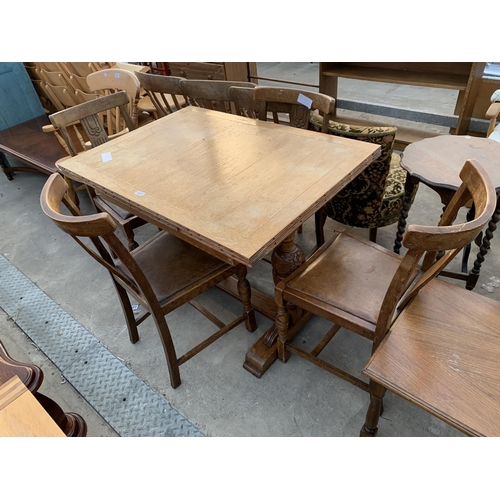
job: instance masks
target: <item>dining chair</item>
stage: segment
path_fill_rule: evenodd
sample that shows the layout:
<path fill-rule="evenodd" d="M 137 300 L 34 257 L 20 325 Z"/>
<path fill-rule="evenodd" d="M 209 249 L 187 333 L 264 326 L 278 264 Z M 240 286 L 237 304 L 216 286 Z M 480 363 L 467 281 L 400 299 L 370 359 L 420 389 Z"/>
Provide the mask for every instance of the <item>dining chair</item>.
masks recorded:
<path fill-rule="evenodd" d="M 163 230 L 132 251 L 127 250 L 115 233 L 116 225 L 108 213 L 102 213 L 83 216 L 67 195 L 66 181 L 57 173 L 50 176 L 41 192 L 41 206 L 44 213 L 60 228 L 72 237 L 94 258 L 109 271 L 122 306 L 131 342 L 136 343 L 139 339 L 137 326 L 151 315 L 158 330 L 165 354 L 172 387 L 176 389 L 181 383 L 179 367 L 223 335 L 244 321 L 248 332 L 256 329 L 255 314 L 251 304 L 251 290 L 246 275 L 246 267 L 242 265 L 229 265 Z M 165 315 L 189 302 L 220 329 L 184 354 L 178 357 Z M 238 277 L 238 290 L 243 306 L 243 314 L 226 324 L 193 300 L 198 296 L 234 274 Z M 147 311 L 137 318 L 133 314 L 128 293 Z M 103 241 L 114 251 L 119 259 L 115 262 L 107 251 Z M 62 215 L 61 202 L 65 204 L 72 215 Z M 90 238 L 98 253 L 90 247 L 86 238 Z"/>
<path fill-rule="evenodd" d="M 110 68 L 90 73 L 86 78 L 87 84 L 90 92 L 98 92 L 105 96 L 118 91 L 126 91 L 129 98 L 128 113 L 132 120 L 135 126 L 139 126 L 138 104 L 140 97 L 140 83 L 135 74 L 127 70 L 116 68 Z M 108 109 L 106 113 L 106 117 L 108 132 L 108 136 L 123 131 L 127 126 L 120 114 L 119 110 Z"/>
<path fill-rule="evenodd" d="M 340 329 L 344 328 L 371 341 L 373 355 L 394 320 L 409 301 L 445 268 L 464 246 L 475 238 L 490 219 L 496 207 L 496 196 L 494 186 L 484 169 L 473 159 L 464 164 L 460 174 L 462 184 L 446 208 L 437 226 L 410 225 L 403 239 L 406 254 L 401 256 L 343 228 L 337 229 L 329 240 L 317 250 L 289 276 L 275 286 L 275 296 L 277 304 L 276 324 L 279 336 L 277 347 L 279 358 L 285 363 L 293 353 L 369 392 L 370 386 L 364 380 L 320 357 L 322 351 Z M 289 332 L 289 307 L 300 308 L 335 323 L 313 350 L 304 350 L 292 341 L 292 336 Z M 477 208 L 473 221 L 453 225 L 458 211 L 470 198 Z M 380 414 L 381 399 L 373 399 L 371 414 Z M 422 265 L 417 266 L 423 257 Z"/>
<path fill-rule="evenodd" d="M 120 116 L 124 119 L 128 131 L 136 129 L 128 113 L 129 98 L 125 90 L 103 97 L 99 97 L 89 102 L 80 104 L 53 114 L 49 118 L 54 128 L 62 137 L 71 156 L 77 156 L 82 149 L 86 149 L 86 141 L 88 140 L 92 148 L 110 140 L 100 116 L 109 110 L 118 108 Z M 128 241 L 129 250 L 135 248 L 139 245 L 134 238 L 134 229 L 147 223 L 144 220 L 114 204 L 103 199 L 93 188 L 86 186 L 89 195 L 96 211 L 108 213 L 120 227 Z M 79 148 L 75 145 L 74 136 L 78 137 Z M 81 135 L 79 125 L 86 136 Z M 74 189 L 70 182 L 70 190 Z M 76 199 L 73 192 L 71 198 Z"/>
<path fill-rule="evenodd" d="M 135 74 L 140 83 L 142 90 L 146 92 L 146 96 L 140 98 L 138 105 L 138 110 L 142 112 L 146 112 L 152 115 L 155 119 L 160 118 L 180 109 L 187 105 L 187 100 L 182 94 L 180 87 L 180 83 L 184 78 L 165 75 L 160 75 L 135 71 Z"/>
<path fill-rule="evenodd" d="M 186 79 L 180 83 L 181 93 L 188 98 L 190 105 L 196 106 L 217 111 L 235 114 L 234 104 L 232 105 L 228 95 L 228 89 L 233 86 L 252 88 L 256 87 L 256 84 L 249 82 L 244 82 L 217 80 L 190 80 Z"/>
<path fill-rule="evenodd" d="M 324 227 L 327 217 L 348 226 L 369 229 L 369 239 L 375 243 L 378 229 L 398 222 L 403 206 L 407 173 L 400 165 L 401 158 L 399 154 L 394 152 L 394 143 L 397 131 L 397 127 L 365 126 L 350 125 L 330 120 L 328 126 L 328 133 L 337 136 L 381 145 L 381 155 L 324 206 L 323 210 L 319 212 L 319 222 L 316 227 L 316 238 L 318 247 L 324 243 Z M 311 116 L 310 122 L 314 130 L 321 131 L 323 124 L 323 118 L 316 114 Z M 413 187 L 408 209 L 414 201 L 418 188 L 418 184 Z"/>

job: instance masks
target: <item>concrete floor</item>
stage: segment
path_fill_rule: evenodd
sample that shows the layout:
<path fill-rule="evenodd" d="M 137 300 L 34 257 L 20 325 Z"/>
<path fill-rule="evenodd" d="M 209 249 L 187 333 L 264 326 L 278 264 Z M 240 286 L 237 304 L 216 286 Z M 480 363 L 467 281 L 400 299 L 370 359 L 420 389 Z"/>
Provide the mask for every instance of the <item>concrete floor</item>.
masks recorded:
<path fill-rule="evenodd" d="M 139 328 L 141 340 L 133 346 L 129 341 L 122 312 L 108 273 L 73 241 L 44 216 L 39 205 L 39 195 L 46 178 L 42 175 L 19 172 L 11 183 L 0 174 L 0 253 L 91 333 L 110 351 L 203 433 L 208 436 L 358 436 L 368 404 L 368 394 L 293 355 L 287 364 L 276 362 L 261 379 L 257 379 L 242 368 L 246 352 L 270 325 L 271 321 L 258 314 L 258 330 L 251 334 L 241 325 L 181 367 L 182 385 L 175 390 L 170 387 L 166 365 L 159 338 L 153 323 L 148 319 Z M 31 342 L 6 314 L 0 315 L 0 339 L 13 357 L 22 360 L 31 360 L 41 366 L 46 376 L 40 391 L 52 397 L 66 410 L 79 412 L 88 421 L 88 436 L 116 436 L 115 432 L 67 382 L 63 384 L 58 369 Z M 459 432 L 397 396 L 387 392 L 384 415 L 379 424 L 379 436 L 462 436 Z M 342 331 L 324 353 L 325 359 L 335 361 L 354 373 L 359 372 L 369 358 L 371 343 L 355 335 Z M 212 331 L 212 325 L 187 304 L 169 315 L 167 319 L 179 352 L 184 352 L 198 335 L 204 336 Z M 425 186 L 421 186 L 407 222 L 436 223 L 441 213 L 439 197 Z M 500 276 L 500 264 L 495 240 L 486 259 L 475 292 L 500 301 L 499 287 L 490 292 L 481 286 Z M 228 321 L 240 313 L 239 303 L 218 290 L 211 290 L 202 297 L 203 304 Z M 272 282 L 269 265 L 263 262 L 249 271 L 249 279 L 253 287 L 272 294 Z M 324 332 L 328 327 L 325 321 L 315 318 L 294 341 L 307 344 L 319 331 Z M 298 239 L 305 252 L 313 247 L 314 224 L 310 219 Z M 379 230 L 378 243 L 392 249 L 396 227 L 391 226 Z M 136 231 L 138 242 L 143 241 L 156 231 L 152 226 L 144 226 Z M 82 209 L 91 211 L 88 200 L 82 195 Z M 335 222 L 327 221 L 327 233 L 335 227 Z M 148 412 L 139 407 L 144 419 L 148 419 Z M 287 66 L 282 68 L 282 77 L 291 69 Z"/>

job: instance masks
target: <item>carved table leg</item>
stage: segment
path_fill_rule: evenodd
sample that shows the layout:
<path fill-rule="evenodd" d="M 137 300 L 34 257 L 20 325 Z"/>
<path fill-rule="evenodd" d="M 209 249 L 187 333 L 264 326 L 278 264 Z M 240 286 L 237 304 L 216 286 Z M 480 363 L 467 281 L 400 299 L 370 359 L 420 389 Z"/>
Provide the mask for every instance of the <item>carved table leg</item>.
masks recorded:
<path fill-rule="evenodd" d="M 406 179 L 405 188 L 405 193 L 403 201 L 403 205 L 399 221 L 398 222 L 397 232 L 393 251 L 398 254 L 400 253 L 400 249 L 402 245 L 402 241 L 406 226 L 406 222 L 411 204 L 411 197 L 413 192 L 414 186 L 420 181 L 413 177 L 408 174 Z"/>
<path fill-rule="evenodd" d="M 271 328 L 258 340 L 246 355 L 246 359 L 243 366 L 248 371 L 259 378 L 262 376 L 277 358 L 277 343 L 278 333 L 275 323 Z M 280 282 L 290 274 L 305 261 L 304 251 L 295 243 L 295 231 L 284 239 L 280 245 L 275 249 L 272 255 L 273 279 L 275 284 Z M 293 305 L 289 305 L 288 311 L 292 324 L 296 324 L 300 319 L 303 311 Z"/>
<path fill-rule="evenodd" d="M 496 229 L 498 221 L 500 220 L 500 196 L 497 199 L 496 209 L 486 229 L 480 249 L 466 283 L 466 290 L 473 290 L 478 280 L 481 266 L 490 247 L 490 242 L 493 237 L 493 234 Z"/>

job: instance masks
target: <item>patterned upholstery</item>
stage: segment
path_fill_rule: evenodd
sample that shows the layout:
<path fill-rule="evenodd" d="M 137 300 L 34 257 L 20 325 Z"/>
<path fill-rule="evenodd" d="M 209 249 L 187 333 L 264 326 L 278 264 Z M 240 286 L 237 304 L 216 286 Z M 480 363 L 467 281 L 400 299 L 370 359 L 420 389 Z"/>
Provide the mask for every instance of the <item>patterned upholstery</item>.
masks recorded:
<path fill-rule="evenodd" d="M 387 226 L 398 221 L 401 212 L 404 195 L 406 172 L 400 165 L 400 156 L 393 152 L 395 136 L 397 129 L 393 127 L 355 126 L 330 121 L 328 133 L 339 136 L 373 143 L 381 145 L 382 149 L 381 155 L 347 186 L 325 205 L 325 211 L 328 217 L 349 226 L 368 228 L 375 228 Z M 321 131 L 322 118 L 316 114 L 311 117 L 310 124 L 312 130 Z M 412 203 L 418 188 L 418 184 L 412 194 Z"/>

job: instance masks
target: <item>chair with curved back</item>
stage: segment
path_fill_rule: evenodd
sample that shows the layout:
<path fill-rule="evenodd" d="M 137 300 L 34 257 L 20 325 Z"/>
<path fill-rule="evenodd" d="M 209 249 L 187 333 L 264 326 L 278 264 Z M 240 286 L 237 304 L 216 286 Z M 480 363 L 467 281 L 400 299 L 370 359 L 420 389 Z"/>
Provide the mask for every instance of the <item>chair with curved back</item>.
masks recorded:
<path fill-rule="evenodd" d="M 87 137 L 80 136 L 78 137 L 82 142 L 88 139 L 92 148 L 111 140 L 99 116 L 111 109 L 114 110 L 118 108 L 128 130 L 134 130 L 135 126 L 128 113 L 129 98 L 124 90 L 104 97 L 99 97 L 91 101 L 77 105 L 50 115 L 49 118 L 56 131 L 60 133 L 66 144 L 71 156 L 76 156 L 84 148 L 85 144 L 81 143 L 76 146 L 70 131 L 78 130 L 80 125 Z M 120 227 L 128 241 L 129 248 L 132 249 L 138 246 L 134 238 L 134 229 L 146 223 L 144 220 L 102 198 L 91 188 L 87 186 L 88 192 L 96 211 L 106 212 L 112 216 L 115 221 Z"/>
<path fill-rule="evenodd" d="M 332 199 L 320 213 L 320 221 L 316 228 L 316 237 L 318 246 L 324 242 L 323 228 L 327 217 L 347 226 L 370 229 L 370 241 L 376 242 L 377 228 L 388 226 L 398 222 L 403 206 L 403 201 L 405 193 L 406 171 L 400 165 L 400 155 L 393 151 L 397 129 L 393 127 L 365 126 L 348 125 L 330 120 L 328 127 L 328 133 L 338 136 L 381 145 L 381 155 Z M 322 117 L 314 114 L 311 118 L 311 125 L 314 130 L 320 130 L 323 124 Z M 418 184 L 413 188 L 410 204 L 413 203 L 418 188 Z"/>
<path fill-rule="evenodd" d="M 41 193 L 41 206 L 44 213 L 61 229 L 72 237 L 94 258 L 109 271 L 121 302 L 131 342 L 136 343 L 139 339 L 137 326 L 151 314 L 158 330 L 166 358 L 172 387 L 176 388 L 181 383 L 179 366 L 239 324 L 245 322 L 248 331 L 254 331 L 256 327 L 254 311 L 251 304 L 251 289 L 246 277 L 246 267 L 239 264 L 232 266 L 175 237 L 166 231 L 161 231 L 133 251 L 128 251 L 115 234 L 116 225 L 108 213 L 102 213 L 83 216 L 67 196 L 67 184 L 58 173 L 50 176 Z M 226 325 L 200 306 L 193 305 L 219 327 L 218 331 L 180 357 L 177 356 L 172 337 L 164 316 L 234 274 L 238 276 L 238 291 L 243 303 L 243 314 Z M 147 311 L 141 317 L 135 318 L 128 294 L 136 300 Z M 113 261 L 103 242 L 115 252 L 119 260 Z M 61 203 L 65 204 L 72 215 L 62 215 Z M 88 244 L 87 237 L 91 240 L 97 252 Z"/>
<path fill-rule="evenodd" d="M 228 94 L 229 88 L 233 86 L 251 88 L 256 87 L 256 84 L 249 82 L 244 82 L 217 80 L 185 80 L 179 83 L 182 94 L 188 98 L 190 105 L 196 106 L 217 111 L 229 113 L 234 113 L 234 106 L 230 100 Z"/>
<path fill-rule="evenodd" d="M 275 286 L 275 297 L 278 305 L 276 323 L 279 334 L 278 345 L 278 356 L 284 363 L 294 353 L 366 391 L 370 392 L 374 387 L 348 371 L 351 367 L 341 368 L 329 360 L 320 358 L 320 354 L 338 331 L 342 327 L 371 341 L 373 354 L 387 333 L 393 322 L 409 301 L 444 269 L 466 244 L 472 241 L 490 219 L 495 209 L 496 199 L 495 189 L 485 170 L 476 161 L 468 160 L 460 172 L 462 184 L 442 215 L 437 226 L 411 225 L 405 233 L 403 243 L 407 251 L 403 257 L 343 228 L 336 230 L 330 239 L 315 252 L 289 276 Z M 299 346 L 300 337 L 294 340 L 289 331 L 289 312 L 287 308 L 292 305 L 320 316 L 334 324 L 317 346 L 307 351 Z M 373 430 L 381 410 L 382 400 L 380 392 L 375 391 L 372 395 L 366 426 L 366 435 Z M 452 225 L 458 212 L 471 198 L 477 208 L 473 221 Z M 441 251 L 444 255 L 436 260 Z"/>
<path fill-rule="evenodd" d="M 129 98 L 128 113 L 136 127 L 142 124 L 143 119 L 139 120 L 138 107 L 138 103 L 140 99 L 140 83 L 136 76 L 133 72 L 124 69 L 114 68 L 110 68 L 90 73 L 86 78 L 87 84 L 90 92 L 98 92 L 105 96 L 118 91 L 126 91 Z M 108 135 L 112 135 L 120 132 L 126 128 L 126 124 L 120 114 L 118 109 L 114 110 L 110 109 L 106 113 L 106 118 L 108 131 Z"/>
<path fill-rule="evenodd" d="M 147 112 L 155 117 L 155 119 L 160 118 L 180 109 L 187 105 L 187 100 L 182 94 L 180 86 L 180 82 L 186 79 L 183 78 L 165 75 L 160 75 L 135 71 L 135 74 L 139 81 L 142 88 L 147 94 L 139 100 L 138 107 L 138 111 Z"/>

